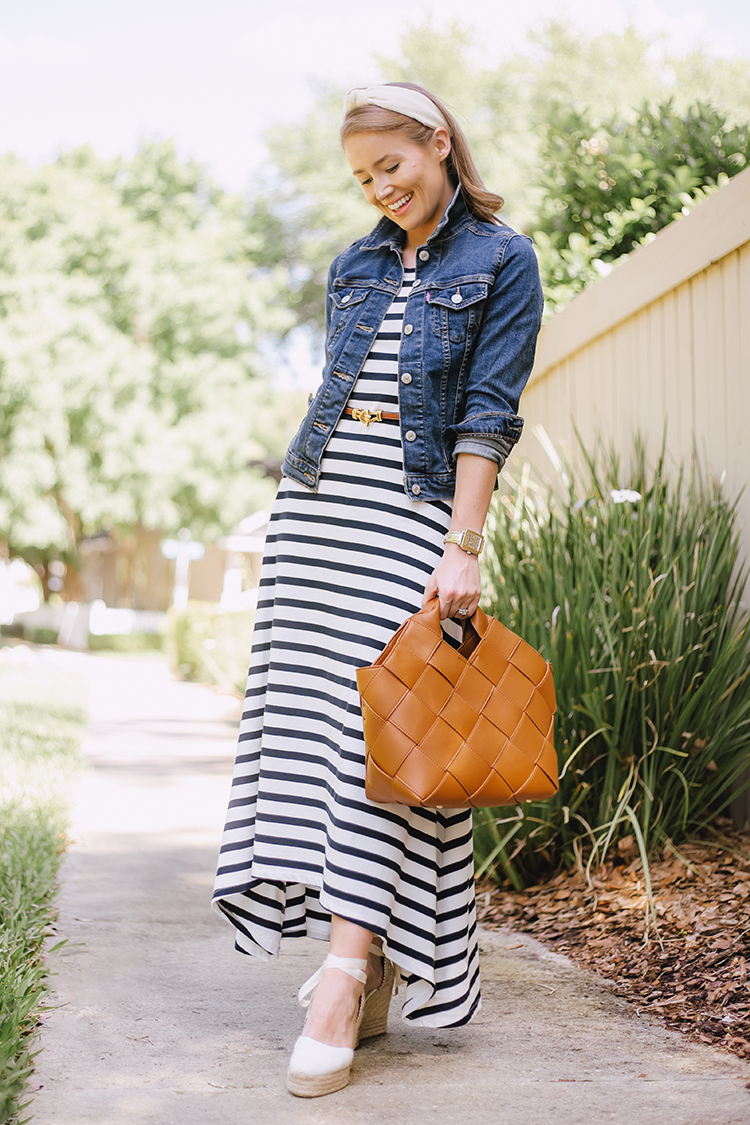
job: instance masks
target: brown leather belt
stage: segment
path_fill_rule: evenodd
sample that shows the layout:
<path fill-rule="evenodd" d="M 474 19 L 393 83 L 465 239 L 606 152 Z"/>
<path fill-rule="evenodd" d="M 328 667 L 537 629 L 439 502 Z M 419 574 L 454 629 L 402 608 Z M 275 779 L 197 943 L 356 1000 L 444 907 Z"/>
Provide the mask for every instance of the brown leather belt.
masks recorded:
<path fill-rule="evenodd" d="M 380 410 L 376 411 L 362 410 L 356 408 L 346 407 L 343 413 L 356 421 L 360 421 L 368 428 L 372 422 L 391 421 L 399 421 L 399 414 Z"/>

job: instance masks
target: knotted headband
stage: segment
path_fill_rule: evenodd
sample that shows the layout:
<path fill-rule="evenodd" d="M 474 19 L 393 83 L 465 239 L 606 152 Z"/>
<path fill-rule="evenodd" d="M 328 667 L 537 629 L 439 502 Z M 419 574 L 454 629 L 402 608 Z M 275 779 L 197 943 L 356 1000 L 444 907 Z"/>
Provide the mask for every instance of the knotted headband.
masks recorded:
<path fill-rule="evenodd" d="M 396 85 L 377 85 L 366 87 L 352 87 L 344 97 L 344 116 L 353 109 L 368 105 L 375 105 L 381 108 L 407 116 L 433 129 L 443 126 L 451 135 L 451 130 L 446 119 L 432 100 L 419 91 Z"/>

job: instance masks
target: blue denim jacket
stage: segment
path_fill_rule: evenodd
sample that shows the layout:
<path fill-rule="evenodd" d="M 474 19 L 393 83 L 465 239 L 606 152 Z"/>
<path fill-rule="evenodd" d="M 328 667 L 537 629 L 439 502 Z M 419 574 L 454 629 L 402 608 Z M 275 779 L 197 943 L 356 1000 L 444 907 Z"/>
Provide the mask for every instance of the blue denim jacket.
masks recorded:
<path fill-rule="evenodd" d="M 457 189 L 437 228 L 417 252 L 417 279 L 407 298 L 399 360 L 399 412 L 404 461 L 404 488 L 414 500 L 452 499 L 456 476 L 454 449 L 457 441 L 504 438 L 508 449 L 520 438 L 523 421 L 517 414 L 519 399 L 531 371 L 542 312 L 542 295 L 537 262 L 530 240 L 509 228 L 479 221 L 469 213 Z M 384 316 L 401 285 L 403 232 L 394 222 L 384 217 L 369 235 L 353 243 L 334 260 L 329 273 L 326 302 L 326 360 L 322 381 L 283 462 L 284 474 L 315 491 L 318 486 L 322 454 L 340 418 Z"/>

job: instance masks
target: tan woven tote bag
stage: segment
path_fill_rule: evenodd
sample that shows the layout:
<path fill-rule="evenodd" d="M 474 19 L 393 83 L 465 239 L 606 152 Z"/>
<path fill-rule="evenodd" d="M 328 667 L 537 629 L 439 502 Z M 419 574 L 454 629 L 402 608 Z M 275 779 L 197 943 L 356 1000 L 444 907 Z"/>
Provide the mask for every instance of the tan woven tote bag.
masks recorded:
<path fill-rule="evenodd" d="M 375 802 L 446 808 L 497 806 L 550 798 L 558 790 L 558 765 L 552 737 L 555 702 L 552 666 L 526 642 L 479 609 L 464 624 L 464 640 L 458 651 L 443 639 L 437 597 L 402 625 L 374 664 L 357 670 L 366 745 L 366 796 Z"/>

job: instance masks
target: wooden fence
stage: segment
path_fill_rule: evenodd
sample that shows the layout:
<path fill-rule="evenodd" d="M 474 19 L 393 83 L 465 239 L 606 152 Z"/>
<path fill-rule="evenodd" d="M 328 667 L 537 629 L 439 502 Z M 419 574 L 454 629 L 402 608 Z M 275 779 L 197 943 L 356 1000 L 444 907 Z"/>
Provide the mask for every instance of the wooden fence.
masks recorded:
<path fill-rule="evenodd" d="M 743 171 L 684 218 L 676 221 L 547 323 L 540 334 L 536 363 L 521 404 L 527 431 L 516 458 L 530 459 L 543 473 L 552 469 L 540 443 L 531 436 L 540 424 L 556 444 L 575 446 L 574 425 L 588 446 L 597 432 L 614 443 L 626 463 L 635 430 L 640 430 L 652 455 L 658 451 L 666 423 L 668 450 L 676 461 L 689 462 L 694 444 L 717 476 L 724 476 L 727 495 L 734 497 L 746 486 L 740 505 L 745 557 L 750 556 L 750 220 L 750 169 Z M 743 821 L 750 811 L 750 800 L 735 801 L 734 816 Z"/>

